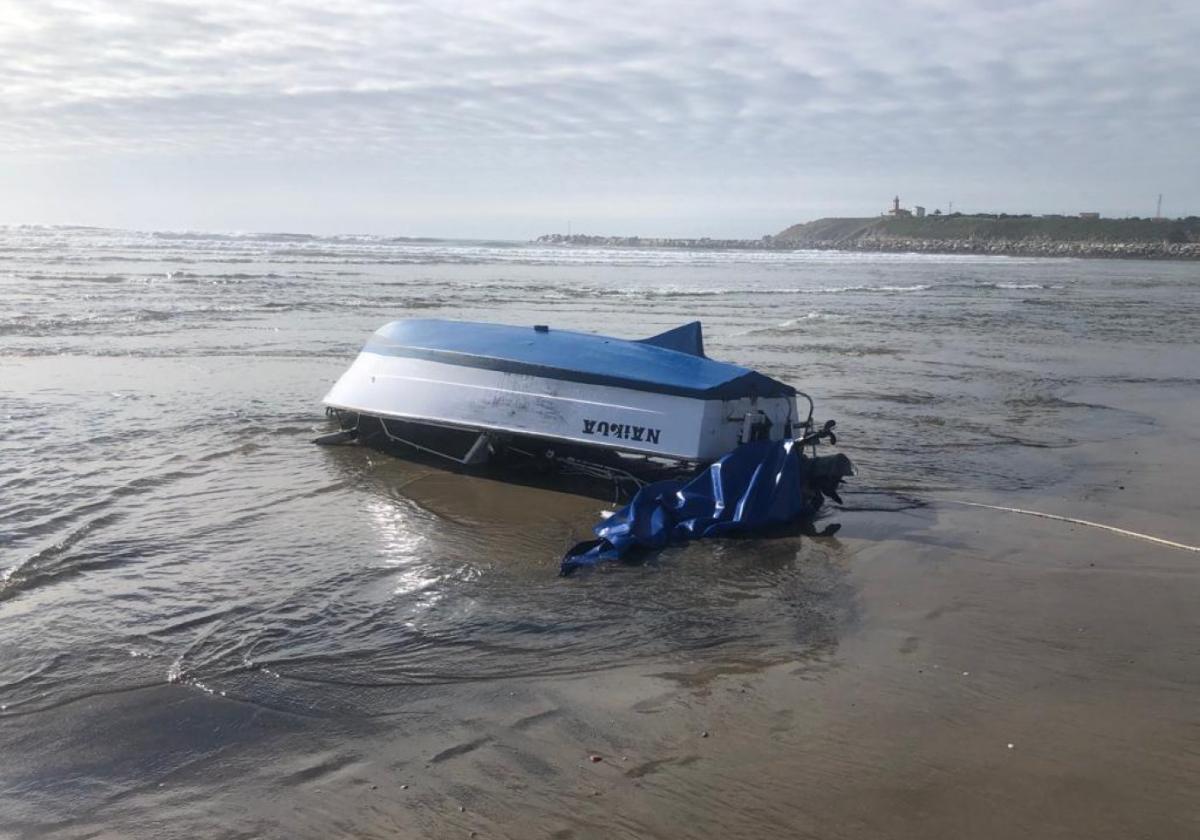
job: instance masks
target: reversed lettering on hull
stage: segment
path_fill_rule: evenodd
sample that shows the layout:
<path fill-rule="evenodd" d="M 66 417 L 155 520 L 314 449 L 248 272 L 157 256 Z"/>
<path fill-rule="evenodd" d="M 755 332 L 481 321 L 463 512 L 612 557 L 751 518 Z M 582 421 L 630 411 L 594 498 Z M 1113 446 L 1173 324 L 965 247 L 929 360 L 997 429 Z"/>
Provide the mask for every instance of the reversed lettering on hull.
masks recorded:
<path fill-rule="evenodd" d="M 590 419 L 583 419 L 583 433 L 589 435 L 658 444 L 660 440 L 661 430 L 656 428 Z"/>

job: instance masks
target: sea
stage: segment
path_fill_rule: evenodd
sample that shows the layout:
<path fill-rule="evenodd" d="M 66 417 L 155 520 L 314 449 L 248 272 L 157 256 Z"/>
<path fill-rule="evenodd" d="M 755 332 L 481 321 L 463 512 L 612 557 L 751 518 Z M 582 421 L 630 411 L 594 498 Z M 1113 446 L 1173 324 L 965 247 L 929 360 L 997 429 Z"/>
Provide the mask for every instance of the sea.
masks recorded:
<path fill-rule="evenodd" d="M 360 235 L 228 234 L 20 226 L 0 228 L 0 836 L 260 836 L 270 824 L 244 822 L 255 805 L 236 793 L 246 778 L 293 762 L 316 744 L 350 744 L 333 764 L 281 776 L 278 797 L 373 756 L 373 734 L 382 721 L 435 733 L 468 716 L 455 701 L 468 686 L 476 699 L 509 687 L 643 667 L 661 670 L 754 657 L 827 658 L 863 611 L 844 563 L 820 540 L 797 537 L 699 542 L 567 579 L 556 576 L 562 551 L 588 534 L 605 504 L 593 499 L 448 472 L 357 447 L 318 447 L 312 439 L 331 430 L 320 400 L 374 329 L 391 320 L 413 317 L 497 321 L 641 338 L 699 319 L 708 355 L 758 369 L 812 395 L 818 421 L 837 420 L 838 446 L 858 468 L 843 504 L 824 514 L 849 539 L 883 538 L 880 516 L 904 516 L 919 540 L 930 500 L 954 497 L 1009 502 L 1071 484 L 1088 446 L 1135 447 L 1157 422 L 1124 395 L 1193 393 L 1200 384 L 1200 271 L 1195 263 L 855 253 L 566 247 L 503 241 L 418 240 Z M 358 815 L 338 824 L 347 833 L 370 834 Z M 431 817 L 416 833 L 435 837 L 448 826 Z M 420 700 L 424 724 L 404 718 Z"/>

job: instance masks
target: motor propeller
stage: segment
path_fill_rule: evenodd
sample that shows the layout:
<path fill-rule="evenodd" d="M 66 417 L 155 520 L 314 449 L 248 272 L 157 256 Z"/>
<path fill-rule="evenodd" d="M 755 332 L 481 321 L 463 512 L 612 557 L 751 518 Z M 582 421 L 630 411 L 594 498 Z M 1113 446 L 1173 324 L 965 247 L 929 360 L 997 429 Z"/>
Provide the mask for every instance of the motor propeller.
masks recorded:
<path fill-rule="evenodd" d="M 836 426 L 836 421 L 831 419 L 826 421 L 820 430 L 814 431 L 804 435 L 799 441 L 801 445 L 813 445 L 822 440 L 826 440 L 832 445 L 836 445 L 837 438 L 833 431 Z"/>

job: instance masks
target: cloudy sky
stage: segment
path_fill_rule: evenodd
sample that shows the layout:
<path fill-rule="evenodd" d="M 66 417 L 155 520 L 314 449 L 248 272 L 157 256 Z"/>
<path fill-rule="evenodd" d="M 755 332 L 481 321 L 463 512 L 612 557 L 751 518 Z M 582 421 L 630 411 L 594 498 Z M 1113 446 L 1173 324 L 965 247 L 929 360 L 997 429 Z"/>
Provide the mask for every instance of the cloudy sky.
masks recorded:
<path fill-rule="evenodd" d="M 524 0 L 283 0 L 0 0 L 0 223 L 71 223 L 159 229 L 276 230 L 527 238 L 554 231 L 664 235 L 758 236 L 816 216 L 877 214 L 896 192 L 906 203 L 954 209 L 1151 215 L 1159 191 L 1167 214 L 1200 214 L 1200 8 L 1199 0 L 970 0 L 631 2 Z"/>

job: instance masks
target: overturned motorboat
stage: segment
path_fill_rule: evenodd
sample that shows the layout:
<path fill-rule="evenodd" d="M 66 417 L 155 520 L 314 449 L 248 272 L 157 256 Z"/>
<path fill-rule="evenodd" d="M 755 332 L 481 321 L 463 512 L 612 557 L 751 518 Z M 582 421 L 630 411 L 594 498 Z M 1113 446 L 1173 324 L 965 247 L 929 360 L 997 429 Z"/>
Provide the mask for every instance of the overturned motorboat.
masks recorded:
<path fill-rule="evenodd" d="M 691 475 L 747 443 L 775 441 L 802 449 L 824 439 L 835 443 L 832 420 L 818 429 L 814 423 L 811 399 L 791 386 L 750 369 L 706 358 L 700 322 L 693 322 L 646 339 L 630 340 L 556 329 L 429 319 L 393 321 L 377 330 L 323 400 L 330 415 L 338 419 L 341 430 L 318 440 L 323 443 L 354 441 L 401 453 L 418 454 L 473 468 L 537 465 L 538 471 L 611 480 L 628 492 L 665 475 Z M 847 460 L 844 468 L 826 469 L 824 473 L 850 472 Z M 797 408 L 798 396 L 806 400 L 803 414 Z M 820 504 L 820 489 L 812 488 L 816 505 Z"/>

